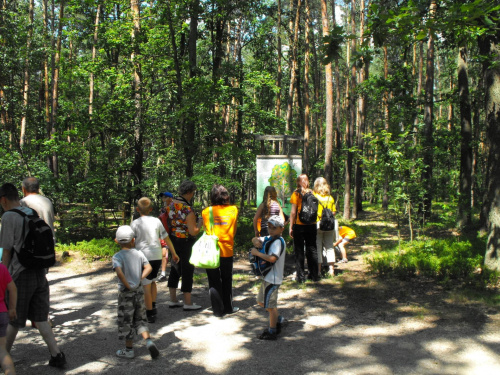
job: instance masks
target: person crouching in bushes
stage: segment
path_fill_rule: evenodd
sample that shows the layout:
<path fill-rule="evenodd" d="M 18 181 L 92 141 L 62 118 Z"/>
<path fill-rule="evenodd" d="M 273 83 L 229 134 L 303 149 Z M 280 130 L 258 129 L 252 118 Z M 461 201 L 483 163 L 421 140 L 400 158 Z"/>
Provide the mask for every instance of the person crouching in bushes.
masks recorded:
<path fill-rule="evenodd" d="M 134 232 L 130 226 L 125 225 L 118 228 L 116 234 L 115 242 L 121 246 L 121 250 L 112 257 L 112 266 L 119 280 L 118 285 L 118 320 L 119 340 L 126 339 L 126 348 L 118 350 L 116 355 L 121 358 L 134 358 L 133 339 L 136 333 L 141 335 L 146 341 L 146 346 L 150 354 L 153 359 L 159 357 L 159 351 L 150 336 L 147 323 L 146 310 L 144 299 L 144 292 L 141 282 L 152 272 L 152 267 L 143 253 L 135 249 L 135 236 Z"/>
<path fill-rule="evenodd" d="M 352 239 L 356 238 L 356 234 L 354 230 L 346 226 L 340 226 L 339 229 L 339 236 L 340 238 L 335 242 L 333 246 L 338 246 L 340 249 L 342 255 L 342 259 L 337 263 L 347 263 L 348 261 L 345 247 Z"/>
<path fill-rule="evenodd" d="M 269 218 L 267 222 L 268 226 L 269 236 L 267 237 L 255 237 L 251 240 L 254 246 L 251 250 L 251 254 L 273 264 L 275 264 L 263 278 L 257 297 L 258 304 L 266 309 L 269 314 L 269 328 L 257 337 L 262 340 L 276 340 L 278 335 L 286 321 L 283 317 L 279 315 L 277 307 L 278 295 L 278 290 L 283 280 L 284 269 L 286 252 L 282 248 L 282 241 L 281 237 L 284 229 L 284 221 L 282 217 L 275 215 Z M 276 237 L 281 240 L 272 242 L 265 254 L 258 250 L 270 237 Z"/>

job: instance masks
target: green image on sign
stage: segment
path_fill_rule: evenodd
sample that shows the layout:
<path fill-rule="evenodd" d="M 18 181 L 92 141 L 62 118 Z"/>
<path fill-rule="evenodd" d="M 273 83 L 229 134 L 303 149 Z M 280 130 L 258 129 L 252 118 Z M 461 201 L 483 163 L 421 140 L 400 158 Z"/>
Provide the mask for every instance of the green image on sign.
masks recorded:
<path fill-rule="evenodd" d="M 302 159 L 301 155 L 277 155 L 273 156 L 267 155 L 259 155 L 256 160 L 257 174 L 257 190 L 256 203 L 258 207 L 261 204 L 264 191 L 267 186 L 272 186 L 276 189 L 278 201 L 279 201 L 285 214 L 289 215 L 291 208 L 289 201 L 292 194 L 295 189 L 297 176 L 302 172 Z"/>
<path fill-rule="evenodd" d="M 278 198 L 282 201 L 283 206 L 287 206 L 287 200 L 295 189 L 297 174 L 297 172 L 292 168 L 288 162 L 284 162 L 283 164 L 274 166 L 271 173 L 271 176 L 268 181 L 271 186 L 276 188 Z"/>

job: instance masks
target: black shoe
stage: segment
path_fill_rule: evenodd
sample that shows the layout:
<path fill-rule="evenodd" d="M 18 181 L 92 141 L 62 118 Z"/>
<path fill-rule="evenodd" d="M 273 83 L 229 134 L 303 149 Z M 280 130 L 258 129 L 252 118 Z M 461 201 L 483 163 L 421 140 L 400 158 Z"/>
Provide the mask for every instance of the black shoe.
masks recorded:
<path fill-rule="evenodd" d="M 153 310 L 146 310 L 146 315 L 148 323 L 155 323 L 156 321 L 156 315 L 153 314 Z"/>
<path fill-rule="evenodd" d="M 215 288 L 211 287 L 209 290 L 209 294 L 211 302 L 213 314 L 218 317 L 222 317 L 224 314 L 224 305 L 221 297 L 217 290 Z"/>
<path fill-rule="evenodd" d="M 275 333 L 280 334 L 282 330 L 282 329 L 288 325 L 288 320 L 284 318 L 283 319 L 281 322 L 277 322 L 277 327 L 276 325 L 277 332 Z"/>
<path fill-rule="evenodd" d="M 233 307 L 233 309 L 229 311 L 224 311 L 224 314 L 233 314 L 239 311 L 241 309 L 238 307 Z"/>
<path fill-rule="evenodd" d="M 277 340 L 277 334 L 275 333 L 270 333 L 269 330 L 266 329 L 263 333 L 258 336 L 259 339 L 262 340 Z"/>
<path fill-rule="evenodd" d="M 51 356 L 51 358 L 49 361 L 49 366 L 60 368 L 64 367 L 65 363 L 66 365 L 66 360 L 65 356 L 63 352 L 61 352 L 56 355 L 57 356 Z"/>

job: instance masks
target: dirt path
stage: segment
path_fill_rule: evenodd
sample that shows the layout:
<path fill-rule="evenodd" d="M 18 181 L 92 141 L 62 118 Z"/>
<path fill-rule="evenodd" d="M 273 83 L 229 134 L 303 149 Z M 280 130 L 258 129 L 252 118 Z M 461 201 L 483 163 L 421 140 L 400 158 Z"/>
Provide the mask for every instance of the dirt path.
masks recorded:
<path fill-rule="evenodd" d="M 220 319 L 215 317 L 206 309 L 196 312 L 185 312 L 180 309 L 167 309 L 167 283 L 159 283 L 159 320 L 149 328 L 162 354 L 159 359 L 152 361 L 143 345 L 136 346 L 136 359 L 128 360 L 118 359 L 114 354 L 123 343 L 118 341 L 115 328 L 116 281 L 108 262 L 89 264 L 79 260 L 55 267 L 50 272 L 52 314 L 56 325 L 54 330 L 69 362 L 64 372 L 47 367 L 48 352 L 36 330 L 28 328 L 20 332 L 12 352 L 18 374 L 37 375 L 60 373 L 77 374 L 304 374 L 500 374 L 500 313 L 497 309 L 451 301 L 448 293 L 430 283 L 408 283 L 379 280 L 367 274 L 360 253 L 365 245 L 361 242 L 353 250 L 352 262 L 339 266 L 336 278 L 300 286 L 289 280 L 280 288 L 280 312 L 291 321 L 277 342 L 264 342 L 255 338 L 267 325 L 267 315 L 255 302 L 256 280 L 248 274 L 249 269 L 246 260 L 238 261 L 235 270 L 234 304 L 242 309 L 239 313 Z M 199 276 L 193 294 L 193 300 L 205 307 L 209 306 L 206 278 Z"/>

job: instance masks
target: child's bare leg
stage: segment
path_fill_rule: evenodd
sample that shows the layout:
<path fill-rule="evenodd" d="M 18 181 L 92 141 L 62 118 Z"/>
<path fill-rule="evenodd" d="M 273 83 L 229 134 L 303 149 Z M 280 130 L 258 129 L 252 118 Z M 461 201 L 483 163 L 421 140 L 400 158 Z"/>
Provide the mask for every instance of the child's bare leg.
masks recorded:
<path fill-rule="evenodd" d="M 164 275 L 166 274 L 167 260 L 167 250 L 166 248 L 162 248 L 162 257 L 161 270 L 161 274 Z"/>
<path fill-rule="evenodd" d="M 264 304 L 262 302 L 258 302 L 258 304 L 262 307 L 264 307 Z"/>
<path fill-rule="evenodd" d="M 151 284 L 151 298 L 152 302 L 156 302 L 157 296 L 157 287 L 156 282 L 153 281 Z"/>
<path fill-rule="evenodd" d="M 16 374 L 14 366 L 14 364 L 10 355 L 7 351 L 6 348 L 6 337 L 0 337 L 0 360 L 1 366 L 4 372 L 4 374 L 9 375 L 14 375 Z"/>
<path fill-rule="evenodd" d="M 48 322 L 49 321 L 46 321 L 42 322 L 36 322 L 36 326 L 45 342 L 46 343 L 51 354 L 51 356 L 56 356 L 60 351 L 57 345 L 55 337 L 52 328 Z"/>
<path fill-rule="evenodd" d="M 342 258 L 343 259 L 347 259 L 346 248 L 345 250 L 345 245 L 341 243 L 339 246 L 340 250 L 341 250 Z"/>
<path fill-rule="evenodd" d="M 153 303 L 152 294 L 152 284 L 146 284 L 148 285 L 143 285 L 144 295 L 146 310 L 151 310 L 152 308 L 152 301 Z"/>
<path fill-rule="evenodd" d="M 278 313 L 278 309 L 276 308 L 268 308 L 267 311 L 269 312 L 270 328 L 276 329 L 279 314 Z"/>
<path fill-rule="evenodd" d="M 18 332 L 18 328 L 15 327 L 10 324 L 9 323 L 7 327 L 6 342 L 6 349 L 10 354 L 11 349 L 16 337 Z"/>

